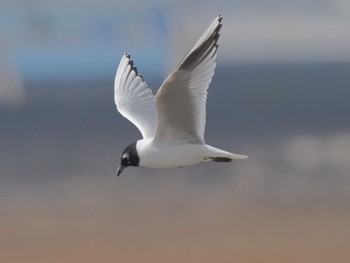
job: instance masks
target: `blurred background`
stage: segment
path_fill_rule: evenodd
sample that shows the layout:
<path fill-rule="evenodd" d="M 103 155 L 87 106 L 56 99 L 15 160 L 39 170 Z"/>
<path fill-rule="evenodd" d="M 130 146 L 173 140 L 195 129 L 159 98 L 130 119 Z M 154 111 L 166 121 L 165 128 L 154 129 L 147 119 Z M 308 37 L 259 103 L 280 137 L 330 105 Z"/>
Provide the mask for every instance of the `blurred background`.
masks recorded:
<path fill-rule="evenodd" d="M 227 0 L 206 1 L 190 0 L 181 2 L 153 0 L 145 1 L 99 0 L 42 1 L 0 0 L 0 254 L 3 262 L 199 262 L 350 262 L 350 32 L 350 2 L 346 0 L 310 0 L 287 1 Z M 114 76 L 122 53 L 129 52 L 146 81 L 155 92 L 172 69 L 192 46 L 200 35 L 219 13 L 224 16 L 216 73 L 209 89 L 206 137 L 208 143 L 236 153 L 249 155 L 248 159 L 227 164 L 209 163 L 176 170 L 154 170 L 143 168 L 128 168 L 119 178 L 115 176 L 121 152 L 127 144 L 140 138 L 139 131 L 116 111 L 113 99 Z"/>

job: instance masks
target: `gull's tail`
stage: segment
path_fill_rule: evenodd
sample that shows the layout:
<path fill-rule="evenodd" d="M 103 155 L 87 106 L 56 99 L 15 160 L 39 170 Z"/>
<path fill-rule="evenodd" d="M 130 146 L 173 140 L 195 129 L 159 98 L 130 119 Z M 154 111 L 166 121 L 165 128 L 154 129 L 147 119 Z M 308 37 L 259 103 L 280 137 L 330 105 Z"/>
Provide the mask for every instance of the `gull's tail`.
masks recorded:
<path fill-rule="evenodd" d="M 208 145 L 207 146 L 210 151 L 210 155 L 208 159 L 217 162 L 230 162 L 235 159 L 247 159 L 248 157 L 249 156 L 235 154 L 219 149 Z"/>

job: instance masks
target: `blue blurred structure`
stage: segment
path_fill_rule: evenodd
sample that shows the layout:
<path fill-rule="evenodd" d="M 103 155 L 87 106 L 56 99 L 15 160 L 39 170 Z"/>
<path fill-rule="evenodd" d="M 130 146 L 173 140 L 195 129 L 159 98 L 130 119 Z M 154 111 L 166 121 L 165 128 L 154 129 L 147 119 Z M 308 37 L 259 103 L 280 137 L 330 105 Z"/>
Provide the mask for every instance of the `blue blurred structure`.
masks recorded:
<path fill-rule="evenodd" d="M 39 81 L 76 81 L 82 79 L 100 79 L 111 78 L 114 74 L 120 58 L 124 52 L 130 52 L 139 65 L 148 65 L 142 68 L 143 74 L 158 75 L 160 69 L 164 69 L 170 49 L 169 39 L 172 32 L 171 24 L 172 12 L 170 8 L 163 5 L 154 6 L 143 3 L 136 9 L 129 5 L 123 6 L 116 3 L 111 6 L 96 6 L 96 8 L 76 4 L 62 6 L 58 4 L 36 7 L 38 6 L 7 4 L 0 9 L 0 35 L 4 36 L 0 48 L 19 70 L 24 81 L 34 82 Z"/>

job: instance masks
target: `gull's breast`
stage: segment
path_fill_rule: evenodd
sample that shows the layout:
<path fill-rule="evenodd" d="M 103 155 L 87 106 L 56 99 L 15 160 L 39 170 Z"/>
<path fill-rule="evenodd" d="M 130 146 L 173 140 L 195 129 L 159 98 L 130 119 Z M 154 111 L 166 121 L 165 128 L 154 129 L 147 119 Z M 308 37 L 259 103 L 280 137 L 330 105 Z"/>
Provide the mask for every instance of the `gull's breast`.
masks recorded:
<path fill-rule="evenodd" d="M 195 144 L 163 145 L 157 145 L 152 143 L 154 141 L 147 139 L 137 141 L 137 150 L 140 160 L 139 166 L 143 167 L 156 168 L 174 168 L 188 166 L 203 162 L 208 154 L 208 148 L 204 145 Z"/>

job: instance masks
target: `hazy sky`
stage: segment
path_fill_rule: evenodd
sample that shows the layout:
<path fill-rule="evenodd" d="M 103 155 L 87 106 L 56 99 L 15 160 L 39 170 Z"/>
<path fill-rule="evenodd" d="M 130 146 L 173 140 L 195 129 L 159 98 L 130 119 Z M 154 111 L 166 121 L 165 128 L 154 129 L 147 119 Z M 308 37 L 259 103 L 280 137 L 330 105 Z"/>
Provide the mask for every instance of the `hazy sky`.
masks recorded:
<path fill-rule="evenodd" d="M 232 63 L 289 62 L 350 61 L 350 0 L 268 0 L 264 1 L 252 0 L 224 0 L 208 1 L 190 0 L 186 1 L 154 0 L 132 1 L 116 0 L 75 0 L 49 1 L 43 0 L 21 1 L 17 0 L 9 1 L 0 0 L 0 37 L 0 64 L 19 72 L 23 78 L 40 79 L 59 77 L 80 78 L 86 76 L 113 76 L 117 62 L 123 52 L 130 52 L 143 72 L 167 74 L 192 46 L 201 34 L 219 13 L 224 16 L 218 60 Z"/>
<path fill-rule="evenodd" d="M 263 1 L 257 0 L 227 0 L 205 1 L 193 0 L 176 2 L 155 0 L 140 1 L 106 0 L 95 1 L 91 0 L 55 1 L 34 0 L 29 2 L 23 1 L 1 1 L 3 6 L 20 7 L 23 11 L 30 10 L 68 10 L 78 8 L 82 10 L 93 10 L 105 12 L 113 10 L 128 10 L 125 12 L 138 12 L 142 10 L 152 10 L 160 7 L 169 11 L 176 35 L 173 40 L 174 57 L 189 49 L 198 36 L 206 27 L 216 15 L 220 14 L 224 15 L 224 26 L 222 33 L 219 59 L 241 62 L 268 61 L 301 61 L 309 60 L 313 61 L 326 60 L 350 60 L 350 0 L 267 0 Z"/>
<path fill-rule="evenodd" d="M 186 21 L 185 34 L 190 35 L 204 27 L 217 13 L 223 14 L 224 18 L 220 51 L 224 58 L 238 62 L 263 61 L 302 61 L 309 60 L 313 61 L 332 60 L 350 60 L 350 1 L 344 0 L 299 0 L 295 1 L 281 0 L 274 0 L 260 1 L 256 0 L 238 1 L 224 1 L 202 2 L 193 0 L 188 6 L 184 4 L 182 10 L 185 14 Z M 190 37 L 185 37 L 184 45 Z"/>

